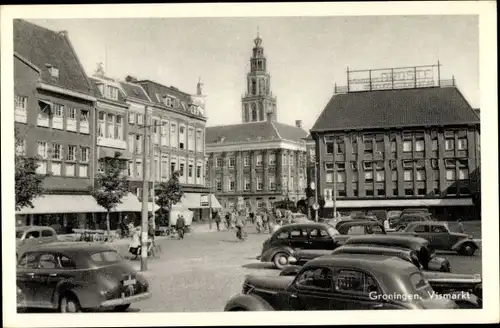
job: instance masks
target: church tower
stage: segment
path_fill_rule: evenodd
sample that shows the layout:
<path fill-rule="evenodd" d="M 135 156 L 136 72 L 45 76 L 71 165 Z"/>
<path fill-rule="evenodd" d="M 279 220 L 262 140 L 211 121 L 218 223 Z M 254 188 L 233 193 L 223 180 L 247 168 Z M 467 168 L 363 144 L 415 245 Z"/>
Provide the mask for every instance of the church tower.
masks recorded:
<path fill-rule="evenodd" d="M 266 58 L 264 55 L 264 50 L 262 46 L 262 40 L 257 32 L 257 36 L 254 40 L 253 56 L 250 59 L 250 71 L 247 75 L 247 89 L 242 99 L 242 123 L 263 121 L 267 120 L 267 113 L 270 113 L 270 118 L 275 121 L 277 120 L 276 98 L 272 94 L 270 86 L 270 75 L 267 71 L 267 65 Z"/>

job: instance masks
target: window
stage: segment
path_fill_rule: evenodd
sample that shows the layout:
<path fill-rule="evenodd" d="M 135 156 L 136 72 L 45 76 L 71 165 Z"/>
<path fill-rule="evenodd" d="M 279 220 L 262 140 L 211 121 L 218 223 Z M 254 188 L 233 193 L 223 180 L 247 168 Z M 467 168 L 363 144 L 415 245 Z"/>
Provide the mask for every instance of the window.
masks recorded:
<path fill-rule="evenodd" d="M 446 172 L 446 180 L 451 181 L 455 181 L 456 179 L 456 170 L 454 169 L 447 169 Z"/>
<path fill-rule="evenodd" d="M 470 191 L 469 188 L 465 187 L 461 187 L 459 190 L 460 195 L 470 195 Z"/>
<path fill-rule="evenodd" d="M 103 251 L 91 254 L 91 258 L 95 263 L 100 264 L 114 263 L 123 261 L 123 259 L 120 254 L 116 251 L 112 250 L 113 251 Z"/>
<path fill-rule="evenodd" d="M 345 154 L 345 144 L 343 139 L 337 139 L 337 144 L 336 142 L 337 148 L 337 153 L 340 154 Z"/>
<path fill-rule="evenodd" d="M 194 128 L 192 127 L 188 127 L 188 150 L 193 151 L 195 150 L 195 143 Z"/>
<path fill-rule="evenodd" d="M 193 166 L 194 165 L 190 164 L 188 166 L 188 177 L 191 178 L 193 177 Z"/>
<path fill-rule="evenodd" d="M 130 152 L 134 152 L 134 142 L 135 136 L 133 134 L 129 134 L 128 137 L 128 149 Z"/>
<path fill-rule="evenodd" d="M 426 189 L 424 188 L 421 188 L 417 189 L 417 195 L 420 196 L 425 196 L 426 194 Z"/>
<path fill-rule="evenodd" d="M 136 117 L 137 124 L 141 124 L 142 126 L 143 122 L 143 115 L 138 113 L 137 112 Z"/>
<path fill-rule="evenodd" d="M 136 137 L 135 148 L 135 153 L 140 154 L 142 153 L 142 148 L 143 144 L 142 135 L 137 134 L 135 137 Z"/>
<path fill-rule="evenodd" d="M 57 257 L 58 263 L 60 268 L 67 269 L 76 269 L 76 265 L 72 260 L 67 257 L 63 255 L 58 255 Z"/>
<path fill-rule="evenodd" d="M 282 161 L 284 165 L 288 165 L 288 158 L 286 154 L 283 154 L 282 159 Z"/>
<path fill-rule="evenodd" d="M 89 111 L 87 110 L 81 110 L 80 113 L 80 133 L 89 134 Z"/>
<path fill-rule="evenodd" d="M 386 195 L 385 191 L 386 190 L 382 188 L 382 189 L 380 188 L 378 189 L 377 190 L 377 196 L 384 196 Z"/>
<path fill-rule="evenodd" d="M 419 181 L 424 181 L 426 178 L 425 170 L 420 169 L 416 171 L 416 180 Z"/>
<path fill-rule="evenodd" d="M 423 152 L 425 149 L 425 144 L 424 140 L 416 140 L 415 145 L 415 151 L 418 152 Z"/>
<path fill-rule="evenodd" d="M 299 288 L 314 288 L 327 290 L 331 290 L 333 286 L 333 272 L 328 268 L 312 268 L 305 271 L 297 278 L 296 283 Z"/>
<path fill-rule="evenodd" d="M 364 143 L 364 153 L 369 154 L 367 153 L 372 153 L 373 151 L 373 141 L 371 140 L 365 140 Z"/>
<path fill-rule="evenodd" d="M 55 256 L 52 254 L 42 254 L 39 259 L 38 268 L 43 269 L 55 269 L 57 266 L 57 262 Z"/>
<path fill-rule="evenodd" d="M 257 177 L 257 190 L 259 190 L 259 191 L 263 189 L 263 184 L 262 177 Z"/>
<path fill-rule="evenodd" d="M 373 197 L 374 195 L 374 190 L 372 189 L 367 189 L 366 192 L 366 196 Z"/>
<path fill-rule="evenodd" d="M 469 170 L 466 168 L 459 168 L 458 173 L 458 180 L 467 180 L 469 177 Z"/>
<path fill-rule="evenodd" d="M 346 177 L 345 172 L 337 172 L 337 183 L 345 183 L 345 181 Z"/>
<path fill-rule="evenodd" d="M 403 142 L 403 152 L 411 152 L 412 150 L 412 142 L 411 140 L 407 140 Z"/>
<path fill-rule="evenodd" d="M 364 170 L 372 170 L 373 168 L 373 162 L 368 161 L 364 161 L 366 162 L 363 162 Z"/>
<path fill-rule="evenodd" d="M 42 159 L 46 159 L 47 157 L 47 142 L 43 141 L 39 141 L 37 142 L 38 156 L 41 157 Z"/>
<path fill-rule="evenodd" d="M 397 146 L 396 141 L 391 141 L 390 144 L 390 148 L 392 153 L 396 153 L 397 151 Z"/>
<path fill-rule="evenodd" d="M 27 121 L 27 113 L 28 97 L 19 95 L 15 95 L 15 121 L 17 122 L 26 123 Z"/>
<path fill-rule="evenodd" d="M 391 173 L 391 179 L 394 183 L 395 182 L 398 180 L 398 172 L 395 170 L 394 169 Z"/>
<path fill-rule="evenodd" d="M 135 124 L 136 122 L 136 114 L 133 112 L 129 112 L 129 116 L 128 114 L 129 120 L 129 124 Z"/>
<path fill-rule="evenodd" d="M 180 173 L 180 177 L 184 177 L 185 175 L 185 165 L 184 163 L 180 163 L 179 166 Z"/>
<path fill-rule="evenodd" d="M 329 154 L 333 154 L 334 150 L 334 145 L 333 141 L 327 141 L 326 144 L 326 153 Z"/>
<path fill-rule="evenodd" d="M 467 150 L 468 143 L 467 142 L 467 138 L 462 138 L 458 139 L 458 141 L 457 146 L 458 150 Z"/>
<path fill-rule="evenodd" d="M 229 167 L 234 168 L 236 165 L 236 158 L 234 157 L 230 157 L 229 160 Z"/>
<path fill-rule="evenodd" d="M 404 181 L 413 181 L 413 170 L 404 170 Z"/>
<path fill-rule="evenodd" d="M 129 177 L 134 177 L 135 175 L 134 167 L 134 163 L 131 161 L 129 162 L 128 163 L 128 172 L 127 172 Z"/>
<path fill-rule="evenodd" d="M 437 139 L 433 139 L 431 143 L 432 143 L 432 151 L 438 151 L 438 141 Z"/>
<path fill-rule="evenodd" d="M 328 172 L 328 170 L 325 175 L 325 181 L 328 183 L 332 183 L 333 181 L 333 171 Z"/>
<path fill-rule="evenodd" d="M 385 181 L 385 171 L 378 170 L 380 171 L 376 171 L 376 181 L 379 182 Z"/>
<path fill-rule="evenodd" d="M 176 170 L 176 162 L 174 161 L 173 160 L 170 164 L 170 171 L 172 175 Z"/>
<path fill-rule="evenodd" d="M 445 141 L 445 151 L 453 151 L 455 147 L 454 142 L 455 144 L 455 140 L 451 138 L 446 138 Z"/>
<path fill-rule="evenodd" d="M 263 158 L 262 159 L 262 154 L 258 154 L 256 158 L 256 165 L 258 166 L 262 166 L 262 162 Z"/>
<path fill-rule="evenodd" d="M 136 160 L 136 177 L 141 178 L 143 175 L 143 168 L 142 161 L 138 160 Z M 142 192 L 140 195 L 142 196 Z"/>
<path fill-rule="evenodd" d="M 73 163 L 65 163 L 65 175 L 68 176 L 75 176 L 75 164 Z"/>
<path fill-rule="evenodd" d="M 118 100 L 118 88 L 117 88 L 113 86 L 109 86 L 108 84 L 107 89 L 107 98 L 114 100 Z"/>
<path fill-rule="evenodd" d="M 324 189 L 324 195 L 325 201 L 331 201 L 333 196 L 332 191 L 332 189 Z"/>
<path fill-rule="evenodd" d="M 403 168 L 413 168 L 413 162 L 410 160 L 407 160 L 403 161 Z"/>
<path fill-rule="evenodd" d="M 246 155 L 244 157 L 244 167 L 249 167 L 250 165 L 250 156 Z"/>
<path fill-rule="evenodd" d="M 221 180 L 215 180 L 215 184 L 217 192 L 218 191 L 222 191 L 222 184 Z"/>
<path fill-rule="evenodd" d="M 66 160 L 71 161 L 76 161 L 76 146 L 69 145 L 68 147 L 68 151 Z"/>
<path fill-rule="evenodd" d="M 196 170 L 196 178 L 199 179 L 201 178 L 201 174 L 202 168 L 201 164 L 198 164 Z"/>
<path fill-rule="evenodd" d="M 115 138 L 119 140 L 123 140 L 123 117 L 119 115 L 118 114 L 115 118 Z"/>
<path fill-rule="evenodd" d="M 371 171 L 365 171 L 364 173 L 366 183 L 367 182 L 372 182 L 373 180 L 373 171 L 369 170 Z"/>
<path fill-rule="evenodd" d="M 52 144 L 52 154 L 51 158 L 54 160 L 61 160 L 62 158 L 62 148 L 60 144 L 54 144 L 56 143 Z"/>
<path fill-rule="evenodd" d="M 52 126 L 55 130 L 56 129 L 62 130 L 63 128 L 64 107 L 65 106 L 58 104 L 54 104 L 53 107 Z"/>
<path fill-rule="evenodd" d="M 177 126 L 175 123 L 171 123 L 170 130 L 170 146 L 174 148 L 177 148 L 178 135 L 177 134 Z"/>
<path fill-rule="evenodd" d="M 17 143 L 15 147 L 15 154 L 18 156 L 24 156 L 26 153 L 26 140 L 24 139 L 17 142 L 15 143 Z"/>
<path fill-rule="evenodd" d="M 269 190 L 276 190 L 276 181 L 274 176 L 270 176 L 272 177 L 269 177 Z"/>
<path fill-rule="evenodd" d="M 251 188 L 250 178 L 246 177 L 244 179 L 244 189 L 245 191 L 249 191 Z"/>
<path fill-rule="evenodd" d="M 104 121 L 105 113 L 101 111 L 98 114 L 98 136 L 101 137 L 105 137 L 105 119 Z"/>
<path fill-rule="evenodd" d="M 414 191 L 413 188 L 406 188 L 405 191 L 405 196 L 412 196 L 414 195 Z"/>
<path fill-rule="evenodd" d="M 203 130 L 197 130 L 196 133 L 196 151 L 201 152 L 203 151 L 202 131 Z"/>
<path fill-rule="evenodd" d="M 229 191 L 234 191 L 235 189 L 235 182 L 231 177 L 229 180 Z"/>
<path fill-rule="evenodd" d="M 87 163 L 89 162 L 89 158 L 90 148 L 88 147 L 81 147 L 81 162 L 83 163 Z"/>
<path fill-rule="evenodd" d="M 51 174 L 55 176 L 60 176 L 61 174 L 61 162 L 56 162 L 52 161 L 51 164 Z"/>
<path fill-rule="evenodd" d="M 179 149 L 185 149 L 185 127 L 183 126 L 179 126 Z"/>
<path fill-rule="evenodd" d="M 219 157 L 217 157 L 216 160 L 216 167 L 221 167 L 225 166 L 223 164 L 223 158 Z"/>
<path fill-rule="evenodd" d="M 112 114 L 107 114 L 106 116 L 107 136 L 105 137 L 112 139 L 114 139 L 115 135 L 114 132 L 114 115 Z"/>
<path fill-rule="evenodd" d="M 39 109 L 38 107 L 37 124 L 39 126 L 48 127 L 49 125 L 49 120 L 50 114 L 52 110 L 52 106 L 50 102 L 49 102 L 41 100 L 38 101 Z"/>
<path fill-rule="evenodd" d="M 19 262 L 18 263 L 18 267 L 33 269 L 37 268 L 38 264 L 38 254 L 36 253 L 27 253 L 23 254 Z M 34 238 L 39 238 L 39 232 L 37 231 L 31 231 L 33 232 L 29 232 L 29 234 L 36 234 L 32 237 Z"/>

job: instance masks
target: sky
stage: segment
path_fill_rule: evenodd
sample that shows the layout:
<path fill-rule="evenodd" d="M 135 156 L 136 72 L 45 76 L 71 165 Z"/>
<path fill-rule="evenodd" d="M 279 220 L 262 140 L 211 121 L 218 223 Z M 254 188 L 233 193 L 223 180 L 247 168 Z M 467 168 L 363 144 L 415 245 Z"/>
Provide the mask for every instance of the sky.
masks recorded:
<path fill-rule="evenodd" d="M 128 75 L 174 86 L 185 92 L 195 93 L 199 77 L 204 83 L 204 90 L 207 95 L 206 102 L 207 126 L 241 123 L 241 96 L 245 92 L 246 80 L 254 38 L 259 30 L 271 78 L 271 90 L 277 98 L 278 121 L 292 125 L 300 119 L 306 131 L 311 128 L 333 94 L 334 84 L 346 85 L 346 69 L 371 69 L 434 64 L 441 63 L 441 79 L 450 79 L 454 76 L 459 89 L 474 109 L 479 107 L 479 39 L 478 16 L 466 16 L 359 16 L 303 17 L 183 18 L 79 19 L 29 20 L 34 23 L 53 30 L 66 30 L 87 74 L 92 75 L 99 62 L 103 62 L 108 76 L 123 79 Z"/>

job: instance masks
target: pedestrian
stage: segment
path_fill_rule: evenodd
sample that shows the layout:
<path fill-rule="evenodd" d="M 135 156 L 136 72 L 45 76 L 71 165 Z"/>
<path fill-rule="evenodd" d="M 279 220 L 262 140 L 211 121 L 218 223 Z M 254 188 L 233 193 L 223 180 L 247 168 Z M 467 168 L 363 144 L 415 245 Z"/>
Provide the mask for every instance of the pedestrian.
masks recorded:
<path fill-rule="evenodd" d="M 225 217 L 225 222 L 226 230 L 229 230 L 230 226 L 230 213 L 228 212 L 226 212 Z"/>
<path fill-rule="evenodd" d="M 460 233 L 466 233 L 461 219 L 459 219 L 457 220 L 458 224 L 458 229 Z"/>
<path fill-rule="evenodd" d="M 386 231 L 390 229 L 389 218 L 386 217 L 384 221 L 384 228 Z"/>
<path fill-rule="evenodd" d="M 230 217 L 231 230 L 232 229 L 236 228 L 235 227 L 236 218 L 237 214 L 235 209 L 231 212 Z"/>
<path fill-rule="evenodd" d="M 237 230 L 237 237 L 239 234 L 239 237 L 238 238 L 242 240 L 244 239 L 244 229 L 243 231 L 244 225 L 244 219 L 245 217 L 242 211 L 239 213 L 234 212 L 235 216 L 235 221 L 234 223 Z"/>
<path fill-rule="evenodd" d="M 221 219 L 220 215 L 218 211 L 215 211 L 215 218 L 214 218 L 216 225 L 218 231 L 220 231 L 220 227 Z"/>
<path fill-rule="evenodd" d="M 249 215 L 251 220 L 252 224 L 255 224 L 255 215 L 253 211 L 250 211 Z"/>
<path fill-rule="evenodd" d="M 151 253 L 153 257 L 154 255 L 155 257 L 154 250 L 154 241 L 155 237 L 154 220 L 154 216 L 150 215 L 148 225 L 148 254 Z"/>
<path fill-rule="evenodd" d="M 179 239 L 183 239 L 184 238 L 185 220 L 182 214 L 179 214 L 176 222 L 176 226 L 177 232 L 179 236 Z"/>
<path fill-rule="evenodd" d="M 132 240 L 129 246 L 129 252 L 135 256 L 133 260 L 137 259 L 137 258 L 140 253 L 141 242 L 140 241 L 140 233 L 141 229 L 138 227 L 131 230 L 130 230 L 132 234 Z"/>
<path fill-rule="evenodd" d="M 270 229 L 269 224 L 269 220 L 267 212 L 268 211 L 264 209 L 262 212 L 263 229 L 265 230 Z"/>
<path fill-rule="evenodd" d="M 260 213 L 257 213 L 256 215 L 255 224 L 257 232 L 260 233 L 263 227 L 263 222 L 262 217 Z"/>

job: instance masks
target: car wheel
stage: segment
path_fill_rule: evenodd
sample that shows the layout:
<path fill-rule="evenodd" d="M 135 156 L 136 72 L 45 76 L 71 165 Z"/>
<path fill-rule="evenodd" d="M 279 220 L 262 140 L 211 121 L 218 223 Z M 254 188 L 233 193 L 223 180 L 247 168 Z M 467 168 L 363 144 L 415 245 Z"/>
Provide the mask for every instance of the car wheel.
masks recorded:
<path fill-rule="evenodd" d="M 79 303 L 75 296 L 70 295 L 66 295 L 61 298 L 60 303 L 59 309 L 61 313 L 72 313 L 81 312 L 81 308 Z"/>
<path fill-rule="evenodd" d="M 286 253 L 282 252 L 278 253 L 273 257 L 273 262 L 276 268 L 281 270 L 282 269 L 287 265 L 288 265 L 288 256 Z"/>
<path fill-rule="evenodd" d="M 131 304 L 123 304 L 121 305 L 116 306 L 112 309 L 116 312 L 124 312 L 129 308 Z"/>
<path fill-rule="evenodd" d="M 472 256 L 475 252 L 477 248 L 476 247 L 476 246 L 470 243 L 465 243 L 459 250 L 459 252 L 460 254 L 468 256 Z"/>

